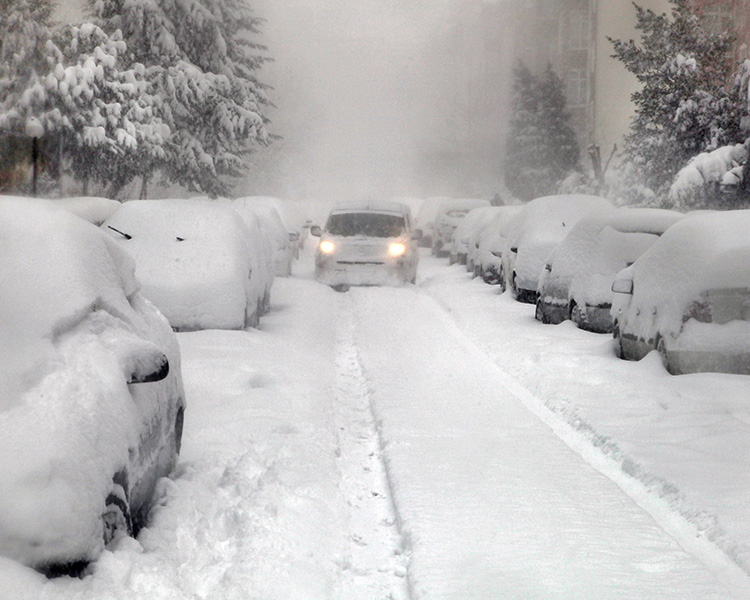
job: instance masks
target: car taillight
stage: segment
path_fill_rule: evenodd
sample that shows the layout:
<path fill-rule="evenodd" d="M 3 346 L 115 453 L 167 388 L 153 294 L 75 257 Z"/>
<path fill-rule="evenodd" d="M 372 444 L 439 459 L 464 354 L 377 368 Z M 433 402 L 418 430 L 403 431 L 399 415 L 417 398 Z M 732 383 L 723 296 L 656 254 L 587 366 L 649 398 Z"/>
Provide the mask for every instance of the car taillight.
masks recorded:
<path fill-rule="evenodd" d="M 683 323 L 684 323 L 691 319 L 705 323 L 713 322 L 711 306 L 707 300 L 696 300 L 691 303 L 683 316 Z"/>

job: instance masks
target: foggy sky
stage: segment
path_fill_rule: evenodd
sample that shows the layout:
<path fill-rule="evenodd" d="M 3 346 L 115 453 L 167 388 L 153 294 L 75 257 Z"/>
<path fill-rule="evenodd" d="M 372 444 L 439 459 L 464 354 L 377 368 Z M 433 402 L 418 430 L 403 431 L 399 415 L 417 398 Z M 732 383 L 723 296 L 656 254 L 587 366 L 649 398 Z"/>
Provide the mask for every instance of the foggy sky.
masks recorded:
<path fill-rule="evenodd" d="M 441 73 L 454 57 L 441 55 L 441 39 L 448 35 L 460 5 L 481 4 L 481 0 L 255 0 L 255 13 L 267 19 L 262 38 L 275 62 L 264 69 L 262 79 L 275 87 L 268 95 L 278 108 L 270 112 L 272 132 L 285 138 L 254 157 L 254 166 L 244 186 L 246 193 L 264 193 L 286 197 L 347 198 L 444 194 L 475 195 L 481 191 L 449 180 L 432 185 L 424 171 L 429 152 L 438 152 L 441 146 L 449 153 L 454 146 L 450 111 L 456 96 L 454 72 Z"/>

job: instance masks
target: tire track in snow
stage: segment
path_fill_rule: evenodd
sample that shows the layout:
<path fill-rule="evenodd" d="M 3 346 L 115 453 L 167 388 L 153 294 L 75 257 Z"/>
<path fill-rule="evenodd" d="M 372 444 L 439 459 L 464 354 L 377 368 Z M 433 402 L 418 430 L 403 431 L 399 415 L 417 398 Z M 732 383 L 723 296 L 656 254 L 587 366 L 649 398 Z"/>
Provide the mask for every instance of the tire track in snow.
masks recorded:
<path fill-rule="evenodd" d="M 349 295 L 343 295 L 341 299 L 341 317 L 337 331 L 335 396 L 333 412 L 338 440 L 337 456 L 341 477 L 342 492 L 350 510 L 348 515 L 350 532 L 348 553 L 339 561 L 342 572 L 336 596 L 339 600 L 408 600 L 407 572 L 408 554 L 405 549 L 392 499 L 391 487 L 383 460 L 382 447 L 354 337 L 355 324 L 352 303 Z"/>

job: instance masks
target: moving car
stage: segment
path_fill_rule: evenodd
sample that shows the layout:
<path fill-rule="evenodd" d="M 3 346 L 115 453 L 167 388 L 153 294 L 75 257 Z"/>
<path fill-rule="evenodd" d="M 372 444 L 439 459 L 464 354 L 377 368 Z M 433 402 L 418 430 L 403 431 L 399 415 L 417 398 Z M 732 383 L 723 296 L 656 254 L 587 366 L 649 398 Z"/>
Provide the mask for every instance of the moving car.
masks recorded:
<path fill-rule="evenodd" d="M 240 329 L 257 326 L 263 303 L 265 283 L 257 270 L 254 275 L 249 240 L 250 233 L 240 216 L 228 204 L 199 200 L 147 200 L 126 202 L 101 227 L 135 259 L 137 275 L 143 287 L 143 293 L 167 318 L 176 331 L 211 329 Z"/>
<path fill-rule="evenodd" d="M 317 226 L 311 227 L 311 235 L 321 237 L 316 253 L 316 279 L 342 291 L 352 285 L 373 285 L 415 283 L 418 261 L 417 235 L 413 230 L 410 208 L 400 203 L 371 201 L 341 204 L 332 209 L 323 231 Z"/>
<path fill-rule="evenodd" d="M 618 272 L 632 263 L 650 247 L 666 229 L 686 216 L 679 212 L 649 208 L 621 208 L 609 211 L 593 213 L 582 218 L 551 254 L 539 283 L 539 297 L 537 301 L 536 318 L 542 322 L 556 324 L 568 319 L 573 320 L 579 328 L 601 333 L 612 333 L 613 323 L 610 311 L 612 304 L 612 284 Z"/>
<path fill-rule="evenodd" d="M 547 259 L 552 251 L 565 237 L 579 219 L 593 211 L 611 210 L 613 206 L 608 200 L 596 196 L 576 194 L 541 197 L 530 201 L 508 226 L 508 232 L 502 254 L 505 289 L 510 288 L 517 301 L 535 304 L 537 299 L 539 281 L 547 263 Z"/>
<path fill-rule="evenodd" d="M 25 200 L 0 199 L 0 323 L 0 453 L 3 463 L 0 473 L 0 554 L 49 574 L 80 573 L 87 563 L 98 558 L 108 542 L 123 534 L 136 534 L 146 521 L 158 479 L 172 472 L 180 449 L 185 406 L 178 342 L 167 321 L 140 292 L 132 259 L 104 231 L 66 211 Z"/>
<path fill-rule="evenodd" d="M 747 234 L 750 229 L 750 209 L 723 212 L 692 214 L 671 226 L 631 267 L 619 274 L 612 287 L 618 299 L 613 303 L 614 335 L 623 358 L 637 361 L 654 349 L 660 353 L 667 369 L 673 374 L 709 371 L 750 374 L 750 239 Z"/>

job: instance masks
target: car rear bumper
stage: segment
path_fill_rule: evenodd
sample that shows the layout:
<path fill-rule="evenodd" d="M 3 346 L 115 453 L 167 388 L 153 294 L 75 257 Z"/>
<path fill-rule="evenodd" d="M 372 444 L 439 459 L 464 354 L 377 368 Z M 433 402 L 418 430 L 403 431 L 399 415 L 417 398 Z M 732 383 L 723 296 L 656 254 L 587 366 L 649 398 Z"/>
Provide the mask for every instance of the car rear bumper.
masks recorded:
<path fill-rule="evenodd" d="M 667 352 L 668 370 L 674 374 L 683 374 L 709 372 L 744 374 L 750 374 L 750 351 L 739 353 L 732 353 L 696 350 L 672 350 Z"/>

